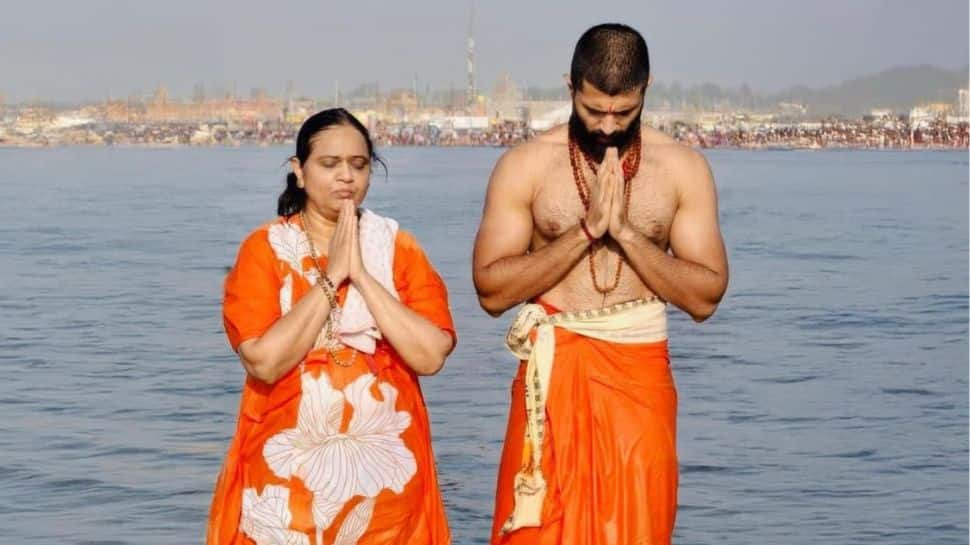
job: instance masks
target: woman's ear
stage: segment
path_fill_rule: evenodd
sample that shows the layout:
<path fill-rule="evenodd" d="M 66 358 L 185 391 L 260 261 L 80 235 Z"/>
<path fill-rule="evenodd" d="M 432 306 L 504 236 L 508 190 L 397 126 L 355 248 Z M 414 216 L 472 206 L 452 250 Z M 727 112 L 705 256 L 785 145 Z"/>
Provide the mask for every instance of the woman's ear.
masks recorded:
<path fill-rule="evenodd" d="M 303 172 L 298 158 L 294 157 L 290 159 L 290 164 L 293 172 L 297 178 L 297 187 L 301 189 L 305 189 L 305 183 L 303 177 Z"/>

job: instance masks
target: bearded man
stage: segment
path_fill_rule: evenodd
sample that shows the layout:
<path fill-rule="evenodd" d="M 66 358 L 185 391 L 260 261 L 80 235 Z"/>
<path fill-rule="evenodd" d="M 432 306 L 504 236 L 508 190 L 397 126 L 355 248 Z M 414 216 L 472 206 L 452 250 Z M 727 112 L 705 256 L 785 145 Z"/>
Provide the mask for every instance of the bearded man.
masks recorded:
<path fill-rule="evenodd" d="M 481 306 L 494 317 L 523 302 L 505 343 L 521 361 L 513 386 L 509 420 L 499 473 L 491 544 L 589 545 L 670 543 L 677 505 L 678 466 L 675 439 L 677 396 L 668 357 L 666 310 L 668 302 L 700 322 L 712 316 L 726 289 L 729 269 L 718 222 L 717 199 L 712 175 L 704 156 L 640 122 L 645 93 L 651 82 L 647 44 L 637 31 L 621 23 L 592 27 L 580 37 L 573 55 L 569 84 L 573 105 L 570 121 L 506 152 L 493 169 L 474 251 L 474 280 Z"/>

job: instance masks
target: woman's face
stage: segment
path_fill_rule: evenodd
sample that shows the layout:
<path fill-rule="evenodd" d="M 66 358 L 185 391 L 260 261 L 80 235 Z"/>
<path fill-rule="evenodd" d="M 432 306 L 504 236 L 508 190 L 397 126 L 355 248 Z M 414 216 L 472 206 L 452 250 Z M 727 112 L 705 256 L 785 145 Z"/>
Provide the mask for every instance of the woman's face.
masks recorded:
<path fill-rule="evenodd" d="M 290 161 L 298 178 L 298 182 L 306 191 L 308 198 L 308 205 L 329 219 L 334 221 L 338 218 L 342 202 L 348 199 L 353 200 L 356 206 L 360 206 L 368 192 L 371 163 L 366 142 L 363 135 L 353 127 L 345 125 L 334 125 L 314 135 L 311 140 L 311 153 L 301 166 L 297 158 Z"/>

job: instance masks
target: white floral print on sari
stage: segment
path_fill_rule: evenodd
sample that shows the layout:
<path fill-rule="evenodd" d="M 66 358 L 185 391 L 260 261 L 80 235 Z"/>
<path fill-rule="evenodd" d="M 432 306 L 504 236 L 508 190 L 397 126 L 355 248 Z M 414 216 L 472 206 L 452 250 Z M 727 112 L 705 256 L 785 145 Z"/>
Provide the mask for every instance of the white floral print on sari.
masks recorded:
<path fill-rule="evenodd" d="M 315 285 L 319 277 L 319 273 L 315 266 L 304 267 L 305 259 L 311 258 L 310 246 L 309 241 L 304 231 L 299 227 L 290 223 L 275 223 L 268 228 L 268 239 L 275 256 L 281 261 L 287 263 L 292 271 L 306 279 L 310 285 Z M 293 281 L 292 274 L 287 274 L 279 294 L 281 314 L 285 315 L 291 310 L 293 301 Z"/>
<path fill-rule="evenodd" d="M 283 284 L 280 290 L 279 301 L 282 316 L 286 314 L 292 309 L 293 278 L 292 274 L 287 274 L 283 282 Z"/>
<path fill-rule="evenodd" d="M 291 521 L 292 516 L 289 510 L 289 491 L 286 487 L 274 485 L 268 485 L 263 490 L 262 494 L 258 494 L 255 488 L 248 488 L 243 491 L 243 503 L 240 524 L 241 530 L 259 545 L 309 545 L 309 539 L 307 535 L 288 528 Z"/>
<path fill-rule="evenodd" d="M 305 260 L 311 258 L 310 245 L 307 235 L 300 227 L 291 223 L 285 222 L 283 223 L 275 223 L 268 228 L 268 239 L 274 253 L 278 259 L 288 264 L 292 270 L 306 279 L 311 285 L 315 284 L 319 277 L 319 273 L 313 265 L 305 266 Z"/>
<path fill-rule="evenodd" d="M 327 529 L 347 502 L 356 496 L 373 499 L 385 488 L 400 494 L 417 471 L 415 457 L 399 436 L 411 424 L 411 414 L 395 409 L 397 390 L 389 384 L 381 382 L 378 386 L 382 399 L 378 401 L 370 391 L 377 378 L 369 372 L 359 377 L 342 391 L 332 388 L 326 372 L 315 378 L 305 371 L 301 376 L 302 391 L 296 427 L 284 430 L 270 438 L 264 446 L 263 455 L 270 469 L 281 478 L 299 478 L 314 495 L 312 509 L 317 531 Z M 370 521 L 372 509 L 355 507 L 345 524 L 347 544 L 359 525 L 361 535 Z M 347 404 L 354 410 L 346 430 L 341 430 L 344 411 Z"/>

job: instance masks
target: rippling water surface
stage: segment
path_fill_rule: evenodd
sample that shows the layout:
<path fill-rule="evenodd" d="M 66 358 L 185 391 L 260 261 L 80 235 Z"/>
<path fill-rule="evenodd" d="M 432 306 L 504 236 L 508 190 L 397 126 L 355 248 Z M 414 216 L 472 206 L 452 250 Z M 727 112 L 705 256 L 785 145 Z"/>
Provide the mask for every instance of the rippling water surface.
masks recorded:
<path fill-rule="evenodd" d="M 708 154 L 719 185 L 723 229 L 732 262 L 732 286 L 715 318 L 700 326 L 673 311 L 670 342 L 680 397 L 679 448 L 682 471 L 677 543 L 722 545 L 967 543 L 968 484 L 968 161 L 965 153 L 799 152 L 717 152 Z M 159 149 L 68 148 L 45 150 L 0 150 L 0 358 L 4 371 L 0 397 L 0 543 L 179 544 L 202 542 L 210 492 L 235 422 L 242 371 L 223 338 L 220 316 L 221 279 L 245 233 L 272 216 L 287 149 Z M 389 177 L 376 176 L 368 204 L 415 232 L 450 287 L 461 344 L 442 373 L 423 382 L 431 413 L 440 474 L 456 544 L 484 543 L 490 526 L 491 504 L 514 363 L 501 344 L 508 317 L 494 321 L 478 309 L 470 278 L 470 251 L 489 171 L 501 149 L 388 149 Z"/>

